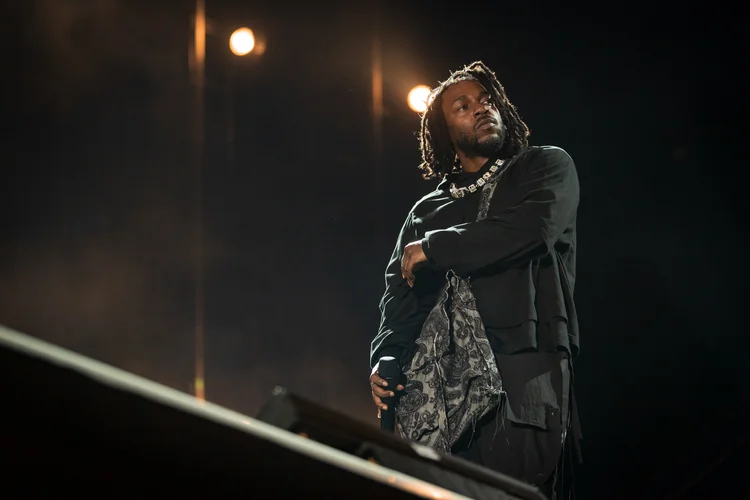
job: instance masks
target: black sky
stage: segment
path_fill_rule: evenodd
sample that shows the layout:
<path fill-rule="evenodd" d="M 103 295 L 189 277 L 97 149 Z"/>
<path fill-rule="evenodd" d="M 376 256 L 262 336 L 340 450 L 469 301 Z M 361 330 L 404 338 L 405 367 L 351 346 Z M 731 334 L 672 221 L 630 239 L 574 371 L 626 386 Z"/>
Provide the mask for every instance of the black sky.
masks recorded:
<path fill-rule="evenodd" d="M 480 58 L 493 68 L 532 131 L 532 143 L 561 145 L 576 160 L 581 184 L 577 297 L 583 346 L 575 371 L 584 438 L 579 498 L 710 498 L 720 483 L 750 493 L 739 473 L 747 463 L 748 347 L 745 305 L 744 197 L 744 81 L 734 70 L 744 51 L 737 13 L 707 4 L 697 8 L 626 4 L 591 7 L 479 3 L 440 8 L 433 2 L 362 4 L 300 4 L 207 0 L 211 28 L 207 54 L 205 199 L 207 399 L 253 416 L 277 384 L 376 426 L 367 386 L 369 341 L 376 331 L 385 264 L 407 209 L 432 186 L 418 176 L 417 115 L 406 106 L 406 94 L 414 84 L 434 84 L 453 70 Z M 190 94 L 187 59 L 192 2 L 39 0 L 8 3 L 8 20 L 2 142 L 3 232 L 0 266 L 0 323 L 182 390 L 190 392 L 193 373 L 193 193 L 189 131 Z M 382 162 L 375 165 L 370 114 L 371 35 L 379 23 L 382 42 L 385 111 Z M 239 61 L 226 52 L 226 36 L 245 23 L 268 38 L 263 56 Z"/>

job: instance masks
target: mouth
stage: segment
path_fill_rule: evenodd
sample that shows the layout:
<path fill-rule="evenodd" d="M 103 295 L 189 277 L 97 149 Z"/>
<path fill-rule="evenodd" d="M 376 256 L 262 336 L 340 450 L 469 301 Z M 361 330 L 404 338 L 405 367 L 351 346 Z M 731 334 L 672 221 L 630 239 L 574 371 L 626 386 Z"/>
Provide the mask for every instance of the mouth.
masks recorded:
<path fill-rule="evenodd" d="M 490 118 L 480 120 L 475 126 L 475 129 L 479 130 L 477 129 L 485 128 L 489 125 L 496 125 L 496 123 L 494 119 Z"/>

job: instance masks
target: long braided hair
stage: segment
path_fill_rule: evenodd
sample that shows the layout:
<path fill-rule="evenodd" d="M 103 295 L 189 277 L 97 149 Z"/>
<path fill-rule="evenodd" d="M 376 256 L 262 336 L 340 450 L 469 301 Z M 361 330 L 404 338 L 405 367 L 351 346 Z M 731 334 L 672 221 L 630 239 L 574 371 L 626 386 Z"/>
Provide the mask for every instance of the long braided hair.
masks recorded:
<path fill-rule="evenodd" d="M 448 132 L 447 123 L 442 108 L 444 90 L 454 83 L 465 80 L 476 80 L 487 90 L 506 127 L 506 137 L 500 157 L 507 158 L 516 154 L 523 148 L 528 146 L 529 128 L 519 115 L 515 107 L 508 98 L 503 87 L 492 70 L 479 60 L 451 73 L 449 78 L 442 82 L 430 94 L 426 111 L 422 114 L 419 138 L 419 146 L 423 161 L 418 167 L 424 179 L 429 180 L 460 171 L 460 166 Z"/>

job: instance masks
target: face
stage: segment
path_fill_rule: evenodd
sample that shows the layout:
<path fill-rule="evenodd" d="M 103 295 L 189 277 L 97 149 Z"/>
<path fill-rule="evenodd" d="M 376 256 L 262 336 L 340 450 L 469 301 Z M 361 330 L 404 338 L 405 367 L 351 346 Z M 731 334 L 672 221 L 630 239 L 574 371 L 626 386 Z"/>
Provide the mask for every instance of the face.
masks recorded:
<path fill-rule="evenodd" d="M 455 148 L 471 158 L 480 157 L 489 157 L 499 152 L 503 145 L 507 133 L 495 103 L 490 102 L 490 95 L 479 82 L 472 80 L 463 80 L 449 86 L 443 92 L 442 108 L 447 124 L 450 137 Z"/>

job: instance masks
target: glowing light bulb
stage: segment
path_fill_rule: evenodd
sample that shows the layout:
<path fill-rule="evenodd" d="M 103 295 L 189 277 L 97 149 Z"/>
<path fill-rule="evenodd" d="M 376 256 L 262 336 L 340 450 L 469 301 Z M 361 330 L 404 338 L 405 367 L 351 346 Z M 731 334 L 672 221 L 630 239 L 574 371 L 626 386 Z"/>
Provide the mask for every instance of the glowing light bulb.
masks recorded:
<path fill-rule="evenodd" d="M 423 113 L 427 108 L 427 103 L 431 90 L 427 85 L 417 85 L 409 93 L 407 99 L 409 107 L 414 111 L 418 113 Z"/>
<path fill-rule="evenodd" d="M 255 37 L 252 31 L 247 26 L 234 31 L 230 37 L 229 43 L 231 52 L 238 56 L 243 56 L 249 54 L 255 46 Z"/>

